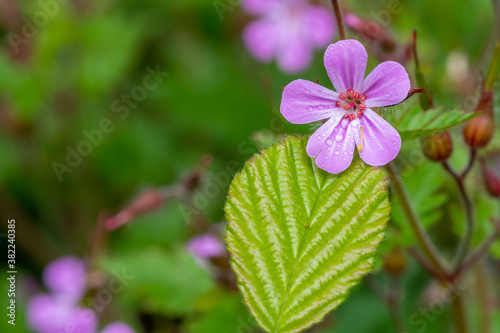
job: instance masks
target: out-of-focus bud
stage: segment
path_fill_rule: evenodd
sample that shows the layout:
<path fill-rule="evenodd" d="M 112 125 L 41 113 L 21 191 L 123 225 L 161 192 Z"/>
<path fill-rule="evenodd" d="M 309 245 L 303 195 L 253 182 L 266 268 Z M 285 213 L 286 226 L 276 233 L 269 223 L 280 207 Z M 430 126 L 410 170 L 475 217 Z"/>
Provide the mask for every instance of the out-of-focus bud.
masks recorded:
<path fill-rule="evenodd" d="M 483 89 L 482 92 L 481 97 L 476 107 L 475 112 L 481 113 L 480 115 L 470 120 L 464 128 L 464 137 L 467 144 L 472 148 L 480 148 L 486 146 L 491 140 L 494 134 L 493 100 L 493 91 Z"/>
<path fill-rule="evenodd" d="M 403 273 L 406 268 L 407 261 L 404 252 L 399 248 L 395 248 L 390 252 L 383 257 L 384 269 L 392 275 L 397 277 Z"/>
<path fill-rule="evenodd" d="M 492 172 L 487 166 L 483 159 L 482 161 L 481 159 L 483 177 L 485 185 L 486 188 L 489 194 L 494 197 L 500 197 L 500 181 L 499 177 Z"/>
<path fill-rule="evenodd" d="M 433 134 L 426 137 L 422 140 L 422 148 L 425 156 L 433 161 L 443 161 L 449 158 L 453 150 L 453 145 L 452 141 L 451 136 L 448 131 L 445 131 Z"/>
<path fill-rule="evenodd" d="M 107 220 L 105 224 L 107 230 L 113 230 L 127 223 L 134 218 L 138 216 L 154 210 L 161 206 L 164 200 L 163 196 L 160 190 L 153 189 L 149 189 L 140 194 L 133 202 L 115 216 Z"/>
<path fill-rule="evenodd" d="M 347 27 L 348 27 L 358 34 L 369 40 L 376 41 L 379 45 L 381 49 L 385 52 L 391 53 L 395 50 L 397 45 L 395 41 L 392 37 L 387 29 L 382 25 L 375 20 L 364 20 L 357 16 L 351 13 L 347 13 L 344 17 L 345 23 Z"/>

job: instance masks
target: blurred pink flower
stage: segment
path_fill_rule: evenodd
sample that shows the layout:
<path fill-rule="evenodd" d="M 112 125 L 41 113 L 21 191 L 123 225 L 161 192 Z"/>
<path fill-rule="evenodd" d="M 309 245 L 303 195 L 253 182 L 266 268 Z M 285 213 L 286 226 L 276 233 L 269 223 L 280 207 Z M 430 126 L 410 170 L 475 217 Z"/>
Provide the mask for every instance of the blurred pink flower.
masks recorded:
<path fill-rule="evenodd" d="M 258 19 L 250 23 L 243 32 L 243 39 L 250 53 L 259 61 L 266 62 L 276 59 L 280 68 L 284 71 L 290 73 L 299 72 L 307 68 L 311 61 L 314 48 L 324 48 L 332 39 L 336 30 L 333 15 L 330 10 L 317 5 L 310 5 L 307 0 L 242 0 L 242 7 L 249 14 L 258 16 Z"/>
<path fill-rule="evenodd" d="M 187 244 L 188 248 L 192 254 L 198 257 L 203 258 L 208 258 L 217 257 L 223 255 L 225 251 L 224 245 L 222 243 L 218 238 L 212 235 L 208 234 L 204 234 L 193 238 Z"/>
<path fill-rule="evenodd" d="M 399 133 L 388 123 L 370 108 L 400 104 L 406 97 L 411 87 L 409 78 L 403 66 L 398 63 L 391 61 L 381 63 L 364 79 L 367 62 L 367 53 L 362 44 L 355 40 L 343 40 L 329 46 L 325 54 L 324 61 L 327 72 L 337 92 L 335 92 L 310 81 L 298 80 L 291 83 L 284 89 L 281 106 L 281 113 L 290 123 L 301 124 L 328 119 L 309 139 L 306 149 L 309 156 L 314 157 L 317 165 L 326 171 L 332 173 L 340 173 L 348 168 L 353 158 L 353 154 L 356 144 L 362 159 L 368 164 L 374 166 L 385 165 L 396 157 L 401 147 L 401 139 Z"/>
<path fill-rule="evenodd" d="M 66 332 L 79 333 L 95 333 L 97 330 L 98 322 L 96 314 L 90 309 L 78 305 L 81 301 L 86 291 L 86 275 L 84 263 L 76 257 L 71 256 L 67 256 L 55 260 L 46 266 L 43 273 L 43 281 L 49 292 L 33 296 L 29 301 L 27 308 L 29 325 L 35 332 L 44 333 L 62 333 Z M 109 325 L 101 333 L 135 333 L 128 325 L 117 322 Z"/>

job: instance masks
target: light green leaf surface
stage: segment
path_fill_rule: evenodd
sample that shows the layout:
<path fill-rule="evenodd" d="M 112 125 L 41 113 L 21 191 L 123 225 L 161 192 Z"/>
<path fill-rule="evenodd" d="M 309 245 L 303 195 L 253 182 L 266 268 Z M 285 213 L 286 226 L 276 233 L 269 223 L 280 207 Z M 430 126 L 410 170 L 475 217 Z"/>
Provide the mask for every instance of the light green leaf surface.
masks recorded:
<path fill-rule="evenodd" d="M 413 105 L 400 114 L 396 113 L 388 117 L 388 122 L 394 125 L 400 134 L 403 141 L 424 137 L 428 135 L 450 129 L 463 123 L 475 117 L 477 114 L 456 109 L 446 111 L 441 108 L 439 108 L 423 111 L 419 105 Z"/>
<path fill-rule="evenodd" d="M 337 175 L 329 174 L 318 168 L 306 154 L 307 137 L 285 137 L 284 142 L 276 144 L 252 158 L 236 176 L 231 185 L 225 209 L 228 222 L 226 239 L 231 256 L 231 264 L 238 278 L 238 285 L 243 295 L 245 302 L 262 329 L 273 333 L 299 332 L 320 321 L 328 313 L 344 301 L 350 290 L 366 274 L 371 271 L 378 246 L 383 239 L 390 213 L 386 174 L 379 168 L 367 166 L 357 156 L 347 171 Z"/>

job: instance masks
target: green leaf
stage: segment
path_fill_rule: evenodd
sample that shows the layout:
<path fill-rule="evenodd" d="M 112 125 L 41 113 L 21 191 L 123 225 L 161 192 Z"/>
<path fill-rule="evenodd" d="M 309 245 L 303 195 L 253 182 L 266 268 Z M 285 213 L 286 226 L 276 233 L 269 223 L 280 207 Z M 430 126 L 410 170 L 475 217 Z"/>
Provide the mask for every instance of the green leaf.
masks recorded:
<path fill-rule="evenodd" d="M 441 108 L 437 108 L 425 111 L 423 111 L 419 105 L 413 105 L 399 115 L 395 113 L 388 117 L 388 122 L 393 124 L 400 134 L 403 141 L 424 137 L 431 134 L 440 132 L 452 128 L 468 121 L 476 116 L 477 114 L 456 109 L 445 111 Z"/>
<path fill-rule="evenodd" d="M 383 240 L 390 211 L 387 188 L 388 179 L 380 168 L 367 166 L 357 156 L 348 170 L 338 175 L 329 174 L 318 168 L 306 153 L 307 137 L 285 137 L 284 142 L 276 144 L 252 158 L 236 176 L 231 185 L 225 209 L 228 222 L 226 239 L 231 256 L 231 263 L 238 279 L 238 285 L 251 312 L 264 331 L 274 333 L 299 332 L 322 320 L 325 315 L 344 301 L 352 287 L 372 269 L 378 245 Z"/>

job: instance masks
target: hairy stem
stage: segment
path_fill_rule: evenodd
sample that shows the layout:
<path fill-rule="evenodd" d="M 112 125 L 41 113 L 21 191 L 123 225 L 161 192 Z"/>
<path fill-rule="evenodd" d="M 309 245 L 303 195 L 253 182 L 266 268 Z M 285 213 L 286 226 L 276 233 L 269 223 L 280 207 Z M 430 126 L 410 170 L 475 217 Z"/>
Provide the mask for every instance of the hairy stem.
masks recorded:
<path fill-rule="evenodd" d="M 395 167 L 392 162 L 386 165 L 386 169 L 390 177 L 392 186 L 396 195 L 397 195 L 401 202 L 402 207 L 410 225 L 421 248 L 430 261 L 433 267 L 442 279 L 446 280 L 447 274 L 446 270 L 436 249 L 425 230 L 422 226 L 420 221 L 412 206 L 404 188 L 404 187 Z"/>
<path fill-rule="evenodd" d="M 342 40 L 346 39 L 345 28 L 342 11 L 341 11 L 340 7 L 339 2 L 338 0 L 332 0 L 332 2 L 337 22 L 339 32 L 340 40 Z"/>

